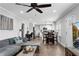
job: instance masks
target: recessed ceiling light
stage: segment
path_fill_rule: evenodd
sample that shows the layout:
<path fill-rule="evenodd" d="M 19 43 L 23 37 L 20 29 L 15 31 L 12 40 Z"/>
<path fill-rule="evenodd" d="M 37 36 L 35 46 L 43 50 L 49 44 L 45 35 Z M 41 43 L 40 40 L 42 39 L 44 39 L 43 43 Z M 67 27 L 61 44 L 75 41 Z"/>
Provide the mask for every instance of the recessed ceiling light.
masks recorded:
<path fill-rule="evenodd" d="M 56 10 L 53 10 L 53 13 L 56 13 Z"/>
<path fill-rule="evenodd" d="M 25 12 L 21 11 L 19 12 L 22 14 Z"/>

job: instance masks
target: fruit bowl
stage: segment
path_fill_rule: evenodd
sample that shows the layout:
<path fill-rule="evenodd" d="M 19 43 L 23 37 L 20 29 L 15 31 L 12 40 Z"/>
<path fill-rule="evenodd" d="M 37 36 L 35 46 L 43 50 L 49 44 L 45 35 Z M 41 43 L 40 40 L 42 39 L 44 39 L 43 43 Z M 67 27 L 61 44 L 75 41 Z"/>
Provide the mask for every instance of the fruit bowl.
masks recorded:
<path fill-rule="evenodd" d="M 33 47 L 31 46 L 28 46 L 24 47 L 24 52 L 28 53 L 26 52 L 32 52 L 33 51 Z"/>

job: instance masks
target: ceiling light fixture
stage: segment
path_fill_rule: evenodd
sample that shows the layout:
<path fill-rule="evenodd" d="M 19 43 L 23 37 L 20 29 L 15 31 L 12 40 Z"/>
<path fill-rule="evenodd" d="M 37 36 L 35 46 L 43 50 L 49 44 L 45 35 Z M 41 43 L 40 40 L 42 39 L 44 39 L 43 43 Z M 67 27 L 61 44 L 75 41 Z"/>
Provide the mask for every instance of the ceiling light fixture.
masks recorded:
<path fill-rule="evenodd" d="M 53 13 L 56 13 L 56 10 L 53 10 Z"/>
<path fill-rule="evenodd" d="M 27 13 L 34 9 L 40 13 L 44 13 L 43 12 L 40 8 L 52 7 L 51 6 L 51 4 L 43 4 L 39 5 L 36 3 L 32 3 L 29 5 L 22 4 L 18 3 L 15 4 L 18 5 L 22 5 L 20 6 L 30 7 L 30 9 L 26 11 Z"/>
<path fill-rule="evenodd" d="M 22 14 L 25 12 L 21 11 L 19 12 Z"/>

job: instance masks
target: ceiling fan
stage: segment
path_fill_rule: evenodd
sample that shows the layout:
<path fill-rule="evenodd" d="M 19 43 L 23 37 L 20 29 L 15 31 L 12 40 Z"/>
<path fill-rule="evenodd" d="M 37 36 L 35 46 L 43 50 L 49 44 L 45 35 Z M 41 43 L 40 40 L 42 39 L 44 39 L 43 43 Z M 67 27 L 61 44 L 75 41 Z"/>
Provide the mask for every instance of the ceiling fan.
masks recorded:
<path fill-rule="evenodd" d="M 32 7 L 30 9 L 26 11 L 27 13 L 34 9 L 40 13 L 43 13 L 43 11 L 38 8 L 41 8 L 51 7 L 51 4 L 43 4 L 39 5 L 36 3 L 31 3 L 31 5 L 27 5 L 18 3 L 16 3 L 16 5 L 27 6 L 28 7 Z"/>

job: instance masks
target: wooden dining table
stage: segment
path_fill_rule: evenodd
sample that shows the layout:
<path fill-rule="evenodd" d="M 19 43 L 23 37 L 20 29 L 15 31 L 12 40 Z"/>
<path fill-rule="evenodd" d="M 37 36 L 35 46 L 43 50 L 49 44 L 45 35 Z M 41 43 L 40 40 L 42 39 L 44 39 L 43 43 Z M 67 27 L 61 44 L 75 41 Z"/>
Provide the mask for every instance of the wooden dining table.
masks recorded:
<path fill-rule="evenodd" d="M 50 34 L 46 34 L 46 44 L 49 44 L 49 42 L 53 42 L 51 43 L 54 44 L 54 34 L 48 35 Z"/>

